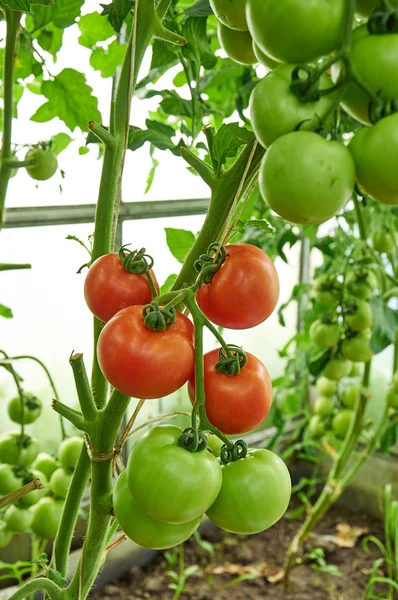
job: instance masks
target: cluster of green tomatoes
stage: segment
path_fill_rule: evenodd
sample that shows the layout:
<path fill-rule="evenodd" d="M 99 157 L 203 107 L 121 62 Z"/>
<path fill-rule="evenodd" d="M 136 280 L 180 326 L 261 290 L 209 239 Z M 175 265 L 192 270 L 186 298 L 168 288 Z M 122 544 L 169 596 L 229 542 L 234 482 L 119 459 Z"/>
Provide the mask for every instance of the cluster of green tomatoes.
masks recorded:
<path fill-rule="evenodd" d="M 387 12 L 377 0 L 357 0 L 355 21 L 348 47 L 344 46 L 352 23 L 347 24 L 349 0 L 298 2 L 294 0 L 210 0 L 211 7 L 219 20 L 218 33 L 220 44 L 230 58 L 242 64 L 263 63 L 271 71 L 255 86 L 250 99 L 250 114 L 253 130 L 259 142 L 267 151 L 261 164 L 259 179 L 261 193 L 271 208 L 284 219 L 297 224 L 320 224 L 337 214 L 349 200 L 356 182 L 362 191 L 385 204 L 398 204 L 396 180 L 396 166 L 398 159 L 398 116 L 397 112 L 398 84 L 396 73 L 398 54 L 397 12 Z M 328 133 L 336 124 L 336 110 L 340 106 L 357 121 L 365 126 L 354 135 L 348 144 L 330 138 Z"/>
<path fill-rule="evenodd" d="M 31 533 L 45 540 L 51 541 L 55 539 L 65 500 L 76 464 L 82 448 L 83 440 L 78 437 L 71 437 L 61 442 L 58 448 L 57 457 L 40 451 L 39 442 L 25 433 L 9 432 L 0 435 L 0 496 L 9 495 L 36 478 L 40 479 L 43 487 L 27 494 L 0 512 L 0 548 L 7 546 L 15 534 Z M 41 400 L 32 394 L 24 392 L 8 402 L 8 414 L 12 421 L 25 427 L 39 418 L 42 406 Z"/>

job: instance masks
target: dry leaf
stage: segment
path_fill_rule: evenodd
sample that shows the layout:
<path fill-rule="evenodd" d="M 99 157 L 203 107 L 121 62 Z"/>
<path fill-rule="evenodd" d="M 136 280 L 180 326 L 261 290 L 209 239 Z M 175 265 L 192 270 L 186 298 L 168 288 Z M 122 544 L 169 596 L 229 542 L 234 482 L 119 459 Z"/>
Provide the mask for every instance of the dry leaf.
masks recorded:
<path fill-rule="evenodd" d="M 266 562 L 262 562 L 249 565 L 243 565 L 239 564 L 225 563 L 221 565 L 217 565 L 209 569 L 211 573 L 217 575 L 228 574 L 236 576 L 240 576 L 246 574 L 251 574 L 265 577 L 268 572 L 268 566 Z"/>
<path fill-rule="evenodd" d="M 319 535 L 315 534 L 310 537 L 315 537 L 322 541 L 331 543 L 339 547 L 344 548 L 354 548 L 359 538 L 364 535 L 368 533 L 368 528 L 351 527 L 348 523 L 340 523 L 336 526 L 337 534 L 335 535 Z"/>
<path fill-rule="evenodd" d="M 277 569 L 270 572 L 266 576 L 267 581 L 272 584 L 274 584 L 278 583 L 283 580 L 284 574 L 284 570 L 282 569 Z"/>

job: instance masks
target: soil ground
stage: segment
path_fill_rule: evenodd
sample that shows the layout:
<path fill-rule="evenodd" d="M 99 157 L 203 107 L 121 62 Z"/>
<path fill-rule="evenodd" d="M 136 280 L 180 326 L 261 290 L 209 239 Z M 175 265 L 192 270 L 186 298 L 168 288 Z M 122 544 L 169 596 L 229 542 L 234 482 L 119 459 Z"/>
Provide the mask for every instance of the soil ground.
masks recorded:
<path fill-rule="evenodd" d="M 316 570 L 308 564 L 298 567 L 292 573 L 290 590 L 285 592 L 280 582 L 272 583 L 280 578 L 284 554 L 291 538 L 299 526 L 299 522 L 282 520 L 268 531 L 254 536 L 234 536 L 218 530 L 211 530 L 201 535 L 202 539 L 210 543 L 215 555 L 213 559 L 205 551 L 205 561 L 201 560 L 197 543 L 193 538 L 185 544 L 185 566 L 198 565 L 198 571 L 188 578 L 184 591 L 179 598 L 183 600 L 269 600 L 275 599 L 298 600 L 360 600 L 365 589 L 373 562 L 378 556 L 376 551 L 371 557 L 362 550 L 362 539 L 364 535 L 375 535 L 383 540 L 382 523 L 366 515 L 352 513 L 341 507 L 334 507 L 325 517 L 305 546 L 307 552 L 314 548 L 323 547 L 327 564 L 338 567 L 339 576 Z M 167 573 L 169 566 L 162 552 L 153 563 L 145 567 L 134 567 L 119 581 L 105 586 L 104 590 L 94 590 L 91 595 L 92 600 L 172 600 L 175 592 L 167 587 L 173 581 Z M 177 549 L 171 549 L 168 554 L 177 561 Z M 343 547 L 346 543 L 351 545 L 359 534 L 354 547 Z M 178 573 L 178 562 L 171 568 Z M 235 584 L 237 578 L 244 579 Z"/>

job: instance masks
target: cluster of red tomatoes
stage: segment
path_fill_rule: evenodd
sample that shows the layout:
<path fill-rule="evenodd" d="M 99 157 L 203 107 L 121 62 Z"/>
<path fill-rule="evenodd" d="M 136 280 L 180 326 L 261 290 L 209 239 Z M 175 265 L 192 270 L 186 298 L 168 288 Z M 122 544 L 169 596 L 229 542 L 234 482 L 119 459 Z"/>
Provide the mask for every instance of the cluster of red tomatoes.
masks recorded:
<path fill-rule="evenodd" d="M 186 540 L 198 526 L 204 513 L 218 525 L 231 532 L 251 534 L 266 529 L 278 520 L 287 508 L 291 487 L 289 473 L 282 460 L 271 451 L 250 449 L 245 457 L 225 465 L 218 459 L 223 442 L 210 441 L 208 447 L 195 452 L 189 451 L 179 443 L 182 432 L 177 426 L 157 426 L 136 443 L 131 453 L 126 471 L 118 478 L 114 493 L 115 514 L 122 528 L 129 537 L 142 546 L 154 548 L 165 548 Z M 115 388 L 129 396 L 146 399 L 157 398 L 174 392 L 187 382 L 191 401 L 195 402 L 195 365 L 194 326 L 188 317 L 178 311 L 174 324 L 160 331 L 153 331 L 146 326 L 147 306 L 153 299 L 147 275 L 128 272 L 123 266 L 123 256 L 111 254 L 96 260 L 89 270 L 85 285 L 85 297 L 90 310 L 100 319 L 106 322 L 98 340 L 98 360 L 104 375 Z M 261 249 L 247 244 L 235 244 L 226 247 L 226 257 L 208 284 L 204 283 L 197 292 L 196 301 L 206 319 L 219 326 L 235 329 L 254 327 L 269 317 L 275 308 L 279 297 L 279 279 L 273 263 Z M 208 422 L 224 434 L 244 433 L 257 427 L 267 416 L 272 400 L 272 388 L 269 375 L 264 365 L 253 355 L 247 353 L 247 361 L 237 374 L 229 375 L 218 370 L 219 349 L 203 355 L 205 404 Z M 152 282 L 156 282 L 155 275 L 151 273 Z"/>
<path fill-rule="evenodd" d="M 254 88 L 250 101 L 250 117 L 257 139 L 267 150 L 260 169 L 260 188 L 263 196 L 273 210 L 288 221 L 303 224 L 319 224 L 336 215 L 350 199 L 356 181 L 362 191 L 385 204 L 398 204 L 396 180 L 396 166 L 398 159 L 398 114 L 394 112 L 398 95 L 398 79 L 395 72 L 398 59 L 398 32 L 393 25 L 397 20 L 397 14 L 380 16 L 364 25 L 359 19 L 368 19 L 378 4 L 375 0 L 356 0 L 356 27 L 352 32 L 347 52 L 328 62 L 329 68 L 322 68 L 331 54 L 340 51 L 346 39 L 349 0 L 299 2 L 295 0 L 210 0 L 211 6 L 219 20 L 218 33 L 220 44 L 231 59 L 244 64 L 263 63 L 270 71 Z M 365 127 L 354 135 L 347 146 L 339 141 L 330 141 L 317 132 L 332 128 L 335 122 L 335 110 L 340 105 L 357 121 L 371 127 Z M 380 29 L 379 21 L 385 22 L 384 30 Z"/>

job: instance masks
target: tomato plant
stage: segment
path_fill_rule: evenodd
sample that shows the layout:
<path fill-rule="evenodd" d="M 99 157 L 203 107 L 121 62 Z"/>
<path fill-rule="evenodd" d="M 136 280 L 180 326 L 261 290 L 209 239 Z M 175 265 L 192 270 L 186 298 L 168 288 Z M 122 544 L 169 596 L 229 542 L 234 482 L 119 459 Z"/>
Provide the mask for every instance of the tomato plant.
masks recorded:
<path fill-rule="evenodd" d="M 59 465 L 56 459 L 52 456 L 46 453 L 40 452 L 32 464 L 32 468 L 37 470 L 44 474 L 48 480 L 52 477 L 51 476 L 58 467 Z M 81 445 L 78 447 L 81 448 Z"/>
<path fill-rule="evenodd" d="M 1 549 L 7 546 L 10 542 L 13 536 L 13 532 L 9 530 L 5 522 L 0 521 L 0 549 Z"/>
<path fill-rule="evenodd" d="M 362 331 L 371 328 L 373 321 L 372 311 L 369 303 L 358 299 L 351 303 L 346 307 L 345 318 L 345 323 L 351 330 L 356 331 Z M 354 283 L 352 288 L 355 292 L 357 287 Z"/>
<path fill-rule="evenodd" d="M 345 377 L 349 376 L 352 366 L 352 361 L 343 357 L 335 357 L 328 362 L 323 370 L 323 375 L 330 380 L 337 381 Z"/>
<path fill-rule="evenodd" d="M 55 500 L 49 497 L 41 499 L 32 509 L 33 515 L 33 519 L 31 525 L 33 532 L 37 535 L 48 540 L 54 540 L 57 532 L 58 527 L 61 517 L 64 503 L 63 500 Z"/>
<path fill-rule="evenodd" d="M 290 222 L 309 225 L 322 223 L 337 214 L 349 200 L 354 186 L 355 174 L 354 164 L 346 148 L 338 142 L 327 141 L 316 133 L 303 131 L 296 131 L 277 138 L 266 153 L 260 169 L 260 187 L 262 195 L 276 213 Z M 319 202 L 321 196 L 323 201 Z"/>
<path fill-rule="evenodd" d="M 19 502 L 22 507 L 29 507 L 35 504 L 43 497 L 48 493 L 48 481 L 46 476 L 40 471 L 34 469 L 29 471 L 28 475 L 25 477 L 24 481 L 25 485 L 35 478 L 39 478 L 43 486 L 42 489 L 38 489 L 29 493 L 21 498 Z"/>
<path fill-rule="evenodd" d="M 67 472 L 62 467 L 53 472 L 49 484 L 51 490 L 55 497 L 65 499 L 72 479 L 72 474 Z"/>
<path fill-rule="evenodd" d="M 9 464 L 28 466 L 32 464 L 39 452 L 39 445 L 37 440 L 33 439 L 26 435 L 22 436 L 17 433 L 11 432 L 0 435 L 0 461 Z"/>
<path fill-rule="evenodd" d="M 29 509 L 25 508 L 18 508 L 15 506 L 10 506 L 4 515 L 4 520 L 8 529 L 13 532 L 22 533 L 26 532 L 30 527 L 33 520 L 33 513 Z"/>
<path fill-rule="evenodd" d="M 325 377 L 321 376 L 316 382 L 316 387 L 320 394 L 324 396 L 334 395 L 337 391 L 337 382 L 329 379 Z"/>
<path fill-rule="evenodd" d="M 254 246 L 247 244 L 233 244 L 226 247 L 227 257 L 208 285 L 204 284 L 197 293 L 197 301 L 200 308 L 210 320 L 220 326 L 235 329 L 245 329 L 256 326 L 266 320 L 273 312 L 278 301 L 280 288 L 278 275 L 273 263 L 264 251 Z"/>
<path fill-rule="evenodd" d="M 81 452 L 84 443 L 82 439 L 78 437 L 74 436 L 62 441 L 58 449 L 58 459 L 61 466 L 66 470 L 75 468 L 77 462 Z"/>
<path fill-rule="evenodd" d="M 214 350 L 204 355 L 204 379 L 206 402 L 206 411 L 209 421 L 221 431 L 227 434 L 240 434 L 253 430 L 264 421 L 270 409 L 272 400 L 272 386 L 270 377 L 266 368 L 255 356 L 247 353 L 247 363 L 236 375 L 228 375 L 218 371 L 216 367 L 220 359 L 218 350 Z M 192 405 L 195 401 L 195 380 L 194 376 L 189 381 L 188 390 Z"/>
<path fill-rule="evenodd" d="M 355 406 L 359 399 L 360 393 L 361 393 L 361 389 L 359 384 L 349 384 L 343 388 L 341 394 L 341 398 L 343 403 L 346 407 L 353 410 Z"/>
<path fill-rule="evenodd" d="M 332 423 L 332 427 L 333 431 L 337 437 L 344 438 L 348 431 L 353 415 L 353 411 L 349 409 L 343 409 L 334 416 Z"/>
<path fill-rule="evenodd" d="M 370 333 L 368 330 L 364 330 L 356 335 L 345 339 L 341 345 L 341 351 L 344 358 L 354 362 L 368 362 L 371 358 L 373 353 L 372 352 L 369 344 L 370 340 Z"/>
<path fill-rule="evenodd" d="M 257 58 L 254 52 L 252 37 L 248 31 L 238 31 L 225 26 L 220 21 L 218 24 L 218 38 L 221 46 L 228 56 L 230 58 L 239 64 L 250 65 L 257 62 Z"/>
<path fill-rule="evenodd" d="M 319 396 L 316 400 L 314 404 L 314 413 L 322 417 L 324 416 L 328 416 L 332 414 L 335 408 L 335 402 L 331 397 L 327 396 Z"/>
<path fill-rule="evenodd" d="M 117 313 L 106 325 L 101 333 L 98 344 L 98 359 L 102 371 L 112 385 L 124 393 L 137 398 L 156 398 L 168 395 L 180 388 L 191 377 L 194 367 L 194 350 L 191 337 L 188 332 L 192 327 L 191 322 L 182 314 L 178 312 L 176 323 L 164 331 L 151 331 L 145 326 L 142 312 L 143 306 L 131 306 Z"/>
<path fill-rule="evenodd" d="M 210 4 L 213 11 L 217 17 L 223 24 L 231 29 L 242 31 L 247 31 L 248 28 L 245 11 L 246 7 L 246 2 L 239 0 L 210 0 Z"/>
<path fill-rule="evenodd" d="M 339 342 L 341 335 L 341 329 L 337 323 L 322 322 L 321 320 L 317 320 L 312 323 L 310 330 L 310 336 L 312 341 L 317 345 L 330 348 L 335 346 Z"/>
<path fill-rule="evenodd" d="M 207 450 L 197 453 L 192 453 L 178 445 L 178 440 L 182 432 L 180 428 L 170 425 L 164 425 L 153 428 L 135 444 L 129 458 L 127 469 L 127 481 L 131 495 L 140 508 L 152 518 L 166 523 L 179 524 L 187 523 L 199 518 L 213 503 L 217 497 L 221 487 L 222 477 L 220 466 L 215 457 Z M 165 501 L 171 494 L 175 500 L 171 503 Z"/>
<path fill-rule="evenodd" d="M 34 180 L 43 181 L 50 179 L 56 172 L 58 168 L 58 162 L 56 157 L 51 150 L 40 148 L 31 148 L 26 155 L 26 160 L 34 160 L 35 162 L 32 166 L 26 167 L 27 172 Z"/>
<path fill-rule="evenodd" d="M 289 503 L 291 490 L 291 482 L 289 472 L 285 464 L 275 453 L 262 449 L 250 449 L 246 458 L 222 466 L 222 483 L 221 490 L 216 500 L 206 514 L 218 526 L 233 533 L 246 534 L 258 533 L 270 527 L 283 516 Z M 242 495 L 242 490 L 246 491 Z"/>

